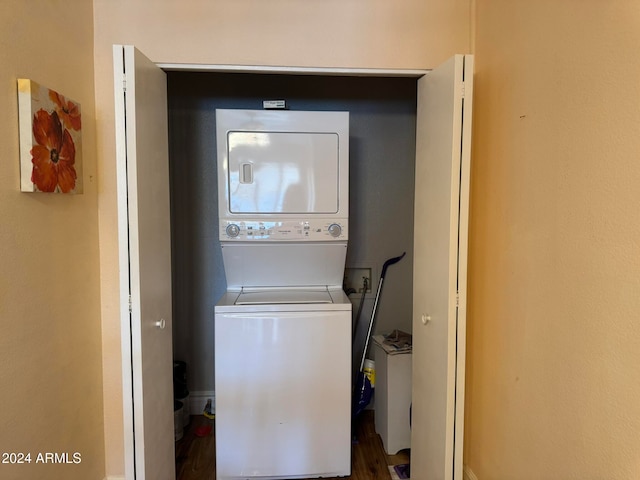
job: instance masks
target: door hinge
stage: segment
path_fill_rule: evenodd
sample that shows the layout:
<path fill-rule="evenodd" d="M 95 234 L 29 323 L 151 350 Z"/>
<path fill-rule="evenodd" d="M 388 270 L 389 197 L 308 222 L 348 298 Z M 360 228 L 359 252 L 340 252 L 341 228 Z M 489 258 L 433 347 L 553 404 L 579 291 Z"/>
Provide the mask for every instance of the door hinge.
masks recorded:
<path fill-rule="evenodd" d="M 132 311 L 132 298 L 130 294 L 128 298 L 128 304 L 129 312 L 131 315 Z"/>
<path fill-rule="evenodd" d="M 458 292 L 457 290 L 455 299 L 456 301 L 456 307 L 459 307 L 459 291 Z"/>
<path fill-rule="evenodd" d="M 123 91 L 125 91 L 126 93 L 127 87 L 126 75 L 123 75 L 122 82 L 123 87 Z"/>
<path fill-rule="evenodd" d="M 461 85 L 461 97 L 464 98 L 465 98 L 465 82 L 462 82 Z"/>

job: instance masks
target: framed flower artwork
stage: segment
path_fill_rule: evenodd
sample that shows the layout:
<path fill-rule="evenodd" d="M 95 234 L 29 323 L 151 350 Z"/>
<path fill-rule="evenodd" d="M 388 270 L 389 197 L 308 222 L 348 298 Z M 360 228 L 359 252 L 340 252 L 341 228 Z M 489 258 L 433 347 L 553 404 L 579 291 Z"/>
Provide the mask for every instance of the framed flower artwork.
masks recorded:
<path fill-rule="evenodd" d="M 57 92 L 28 79 L 18 79 L 21 192 L 42 192 L 75 194 L 83 192 L 82 172 L 81 111 L 80 105 Z"/>

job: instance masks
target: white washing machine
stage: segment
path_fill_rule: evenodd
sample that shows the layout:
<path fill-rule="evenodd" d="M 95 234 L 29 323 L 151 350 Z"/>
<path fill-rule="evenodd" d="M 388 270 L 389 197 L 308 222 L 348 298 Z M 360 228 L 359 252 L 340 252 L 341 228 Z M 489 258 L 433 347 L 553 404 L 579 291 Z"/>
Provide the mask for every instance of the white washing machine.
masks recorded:
<path fill-rule="evenodd" d="M 228 291 L 215 307 L 216 470 L 218 479 L 273 479 L 348 476 L 351 470 L 351 304 L 342 289 L 348 234 L 348 112 L 318 112 L 218 110 L 216 114 L 217 132 L 220 237 Z"/>

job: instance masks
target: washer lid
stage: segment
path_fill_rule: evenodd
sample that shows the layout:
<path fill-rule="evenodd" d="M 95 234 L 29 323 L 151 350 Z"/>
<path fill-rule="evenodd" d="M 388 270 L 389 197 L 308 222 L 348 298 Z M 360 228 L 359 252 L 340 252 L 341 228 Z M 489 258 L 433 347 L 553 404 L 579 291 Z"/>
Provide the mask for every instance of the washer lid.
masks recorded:
<path fill-rule="evenodd" d="M 329 292 L 326 288 L 321 289 L 317 288 L 296 288 L 294 289 L 243 289 L 235 301 L 235 305 L 295 304 L 332 304 L 333 300 Z"/>

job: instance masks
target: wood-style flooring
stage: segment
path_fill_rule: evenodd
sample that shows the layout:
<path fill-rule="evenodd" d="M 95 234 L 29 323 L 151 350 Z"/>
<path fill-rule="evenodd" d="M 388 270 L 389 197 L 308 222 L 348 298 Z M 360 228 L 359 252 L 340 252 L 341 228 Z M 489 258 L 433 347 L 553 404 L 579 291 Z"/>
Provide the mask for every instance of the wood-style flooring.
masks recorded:
<path fill-rule="evenodd" d="M 361 416 L 354 428 L 355 434 L 352 450 L 352 475 L 348 477 L 341 477 L 341 480 L 391 480 L 388 466 L 409 463 L 409 451 L 403 451 L 396 455 L 387 455 L 384 450 L 380 436 L 375 432 L 373 410 L 366 410 Z M 215 480 L 215 439 L 213 433 L 205 437 L 198 437 L 195 433 L 198 426 L 204 425 L 208 420 L 202 415 L 192 416 L 189 426 L 185 428 L 183 438 L 176 443 L 176 480 Z"/>

